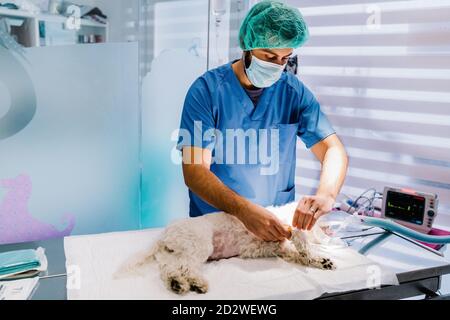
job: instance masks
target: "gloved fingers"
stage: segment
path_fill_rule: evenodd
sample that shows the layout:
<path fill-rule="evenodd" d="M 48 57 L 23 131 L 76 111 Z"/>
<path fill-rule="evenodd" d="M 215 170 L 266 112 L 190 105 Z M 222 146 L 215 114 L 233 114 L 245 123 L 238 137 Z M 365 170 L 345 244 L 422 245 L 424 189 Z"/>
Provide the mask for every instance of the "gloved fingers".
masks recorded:
<path fill-rule="evenodd" d="M 309 223 L 307 227 L 307 230 L 310 231 L 317 221 L 316 215 L 314 215 Z"/>
<path fill-rule="evenodd" d="M 283 238 L 282 234 L 280 233 L 276 227 L 275 227 L 268 229 L 270 236 L 271 234 L 271 240 L 269 241 L 281 241 Z"/>
<path fill-rule="evenodd" d="M 309 207 L 309 198 L 305 197 L 303 197 L 299 202 L 299 203 L 296 209 L 293 220 L 292 225 L 297 228 L 301 228 L 303 222 L 304 216 L 303 216 Z"/>
<path fill-rule="evenodd" d="M 306 214 L 304 220 L 303 219 L 302 229 L 305 230 L 307 229 L 309 225 L 313 218 L 313 215 L 311 214 Z"/>
<path fill-rule="evenodd" d="M 290 233 L 283 225 L 279 224 L 278 224 L 274 226 L 277 230 L 280 237 L 279 238 L 280 241 L 290 237 Z"/>

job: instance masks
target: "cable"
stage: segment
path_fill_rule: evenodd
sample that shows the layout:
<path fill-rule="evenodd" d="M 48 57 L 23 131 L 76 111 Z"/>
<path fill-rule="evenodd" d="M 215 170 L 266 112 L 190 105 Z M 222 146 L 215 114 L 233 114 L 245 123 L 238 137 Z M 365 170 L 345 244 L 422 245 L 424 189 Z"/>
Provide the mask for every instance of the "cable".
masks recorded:
<path fill-rule="evenodd" d="M 366 190 L 362 193 L 351 203 L 349 207 L 346 211 L 348 213 L 350 213 L 350 211 L 353 207 L 356 211 L 356 213 L 359 213 L 360 209 L 359 205 L 358 207 L 357 205 L 359 200 L 363 198 L 368 199 L 362 204 L 365 204 L 368 200 L 370 204 L 370 207 L 373 207 L 373 202 L 374 198 L 378 195 L 383 195 L 373 187 Z M 371 197 L 365 197 L 366 194 L 371 191 L 373 192 Z M 345 196 L 347 197 L 351 199 L 351 198 L 346 195 Z M 372 211 L 373 213 L 373 208 Z"/>
<path fill-rule="evenodd" d="M 371 199 L 367 197 L 363 196 L 361 196 L 357 198 L 358 199 L 354 201 L 353 205 L 356 211 L 354 212 L 358 213 L 360 213 L 359 212 L 367 202 L 371 202 Z M 365 201 L 360 204 L 358 204 L 359 200 L 364 200 L 365 198 Z"/>

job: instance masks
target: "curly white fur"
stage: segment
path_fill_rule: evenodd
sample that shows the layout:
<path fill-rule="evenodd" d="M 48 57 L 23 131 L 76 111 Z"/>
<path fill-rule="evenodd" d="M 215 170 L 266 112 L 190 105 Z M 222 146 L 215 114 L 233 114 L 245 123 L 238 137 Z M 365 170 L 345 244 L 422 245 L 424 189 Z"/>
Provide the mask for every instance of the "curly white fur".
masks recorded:
<path fill-rule="evenodd" d="M 290 239 L 282 242 L 270 242 L 262 241 L 247 230 L 240 220 L 235 217 L 224 212 L 208 214 L 200 217 L 179 220 L 169 225 L 164 231 L 161 237 L 148 252 L 140 253 L 125 265 L 119 273 L 136 271 L 137 267 L 151 261 L 156 261 L 159 267 L 161 277 L 168 289 L 176 293 L 181 294 L 191 291 L 205 293 L 208 289 L 208 283 L 202 275 L 201 268 L 203 264 L 209 260 L 215 260 L 237 256 L 242 258 L 279 257 L 289 262 L 330 270 L 335 269 L 335 265 L 329 258 L 313 255 L 308 244 L 317 240 L 311 231 L 292 230 L 292 235 Z M 295 203 L 280 207 L 267 208 L 284 221 L 291 217 L 295 208 Z"/>

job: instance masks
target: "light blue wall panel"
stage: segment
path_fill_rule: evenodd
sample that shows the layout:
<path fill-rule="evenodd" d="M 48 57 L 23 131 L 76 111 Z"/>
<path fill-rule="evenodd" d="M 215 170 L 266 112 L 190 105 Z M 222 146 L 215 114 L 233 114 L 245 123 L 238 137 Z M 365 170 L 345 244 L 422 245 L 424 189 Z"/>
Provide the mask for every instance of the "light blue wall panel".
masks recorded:
<path fill-rule="evenodd" d="M 138 49 L 136 43 L 83 45 L 27 49 L 23 58 L 0 47 L 0 243 L 20 242 L 72 234 L 93 233 L 140 228 L 139 201 L 139 107 L 138 88 Z"/>
<path fill-rule="evenodd" d="M 163 52 L 153 61 L 151 70 L 144 79 L 142 87 L 142 156 L 143 161 L 142 180 L 142 227 L 155 227 L 164 226 L 175 219 L 189 217 L 189 207 L 188 190 L 184 183 L 181 164 L 181 153 L 175 149 L 178 136 L 176 132 L 179 128 L 184 99 L 189 88 L 196 78 L 206 71 L 206 59 L 194 55 L 187 50 L 179 49 L 171 49 Z"/>

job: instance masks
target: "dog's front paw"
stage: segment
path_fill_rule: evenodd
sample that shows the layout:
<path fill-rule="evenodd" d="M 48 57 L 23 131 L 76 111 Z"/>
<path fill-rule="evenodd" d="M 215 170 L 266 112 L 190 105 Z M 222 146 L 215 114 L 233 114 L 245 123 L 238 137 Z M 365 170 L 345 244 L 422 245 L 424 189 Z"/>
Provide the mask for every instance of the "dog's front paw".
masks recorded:
<path fill-rule="evenodd" d="M 323 258 L 319 259 L 319 265 L 321 269 L 328 270 L 335 270 L 336 268 L 336 266 L 334 262 L 327 258 Z"/>

